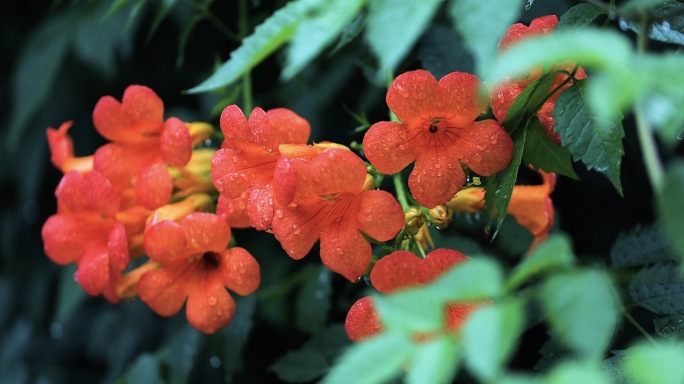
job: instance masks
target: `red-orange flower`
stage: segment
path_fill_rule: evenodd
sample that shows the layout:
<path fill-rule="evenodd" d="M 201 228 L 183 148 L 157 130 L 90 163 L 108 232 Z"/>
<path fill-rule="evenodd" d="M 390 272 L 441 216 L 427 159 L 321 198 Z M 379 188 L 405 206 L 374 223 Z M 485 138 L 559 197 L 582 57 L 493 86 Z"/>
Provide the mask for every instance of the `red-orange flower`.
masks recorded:
<path fill-rule="evenodd" d="M 92 171 L 83 175 L 75 170 L 65 174 L 55 192 L 58 199 L 58 212 L 48 218 L 42 229 L 45 254 L 54 262 L 63 265 L 75 262 L 78 266 L 75 278 L 87 294 L 94 295 L 104 294 L 107 299 L 117 303 L 116 285 L 129 261 L 129 250 L 125 225 L 116 218 L 120 202 L 119 197 L 109 181 L 100 172 Z"/>
<path fill-rule="evenodd" d="M 505 81 L 495 87 L 490 96 L 492 111 L 499 122 L 503 123 L 507 115 L 507 111 L 521 92 L 533 81 L 540 77 L 542 70 L 538 68 L 533 70 L 529 75 L 522 78 Z M 529 27 L 521 23 L 517 23 L 509 27 L 499 43 L 499 49 L 504 50 L 524 39 L 537 35 L 549 34 L 555 29 L 558 22 L 557 15 L 548 15 L 532 20 Z M 555 121 L 553 114 L 554 105 L 560 93 L 573 84 L 568 82 L 547 100 L 536 114 L 547 134 L 557 144 L 561 143 L 559 134 L 554 131 Z M 568 77 L 564 74 L 559 74 L 554 79 L 549 90 L 553 90 L 560 86 Z M 575 63 L 564 63 L 554 67 L 550 71 L 562 69 L 571 72 Z M 575 79 L 584 79 L 586 75 L 583 69 L 579 68 L 575 74 Z"/>
<path fill-rule="evenodd" d="M 138 284 L 138 293 L 141 299 L 157 313 L 163 316 L 170 316 L 179 312 L 187 298 L 186 313 L 187 319 L 192 326 L 205 333 L 212 333 L 230 323 L 235 311 L 235 303 L 226 288 L 240 295 L 252 294 L 258 288 L 260 281 L 260 268 L 253 256 L 243 248 L 235 247 L 227 249 L 231 236 L 230 228 L 224 220 L 213 214 L 205 213 L 191 213 L 177 223 L 171 220 L 163 220 L 150 227 L 145 234 L 144 245 L 146 252 L 151 259 L 160 264 L 160 268 L 151 270 L 142 275 Z"/>
<path fill-rule="evenodd" d="M 409 178 L 409 188 L 414 198 L 421 204 L 430 208 L 448 201 L 463 187 L 466 179 L 462 163 L 478 174 L 488 176 L 500 171 L 510 163 L 513 151 L 512 140 L 496 120 L 474 121 L 486 107 L 486 102 L 478 97 L 480 82 L 474 75 L 458 72 L 450 73 L 438 81 L 427 71 L 417 70 L 402 74 L 395 79 L 387 93 L 386 100 L 391 111 L 395 113 L 401 122 L 380 122 L 373 124 L 363 139 L 365 156 L 381 172 L 387 174 L 397 173 L 415 160 L 415 164 Z"/>
<path fill-rule="evenodd" d="M 272 223 L 273 232 L 289 256 L 295 259 L 302 259 L 320 238 L 320 253 L 322 261 L 328 268 L 353 282 L 366 272 L 371 262 L 371 246 L 361 233 L 383 242 L 394 238 L 404 224 L 404 215 L 400 206 L 391 194 L 380 190 L 363 190 L 366 177 L 366 168 L 363 161 L 349 150 L 337 148 L 327 148 L 311 160 L 299 158 L 290 159 L 281 156 L 274 178 L 274 187 L 278 204 Z"/>
<path fill-rule="evenodd" d="M 273 196 L 272 181 L 277 160 L 280 156 L 279 144 L 305 144 L 310 134 L 310 127 L 307 121 L 290 110 L 283 108 L 272 109 L 267 112 L 258 107 L 253 110 L 248 119 L 237 105 L 232 105 L 225 108 L 220 119 L 220 125 L 225 138 L 221 148 L 217 151 L 212 160 L 212 179 L 218 191 L 229 199 L 236 199 L 247 191 L 247 210 L 252 226 L 259 230 L 269 229 L 273 215 Z"/>
<path fill-rule="evenodd" d="M 162 100 L 150 88 L 140 85 L 132 85 L 126 88 L 121 102 L 110 96 L 102 97 L 95 106 L 93 117 L 95 127 L 101 135 L 112 142 L 99 148 L 94 154 L 94 168 L 106 176 L 119 191 L 134 184 L 139 203 L 150 209 L 160 207 L 169 201 L 173 188 L 173 181 L 166 168 L 167 164 L 176 167 L 182 167 L 189 161 L 192 151 L 192 139 L 186 125 L 179 119 L 172 117 L 164 122 L 163 116 L 164 108 Z"/>
<path fill-rule="evenodd" d="M 74 122 L 68 121 L 61 124 L 59 128 L 55 129 L 51 127 L 47 127 L 46 134 L 51 155 L 51 161 L 53 165 L 64 173 L 74 170 L 84 173 L 93 169 L 93 156 L 77 157 L 74 156 L 73 143 L 72 138 L 68 135 L 68 131 Z"/>
<path fill-rule="evenodd" d="M 370 275 L 372 285 L 380 292 L 384 294 L 389 294 L 405 289 L 429 284 L 455 265 L 468 260 L 462 253 L 450 249 L 440 248 L 432 251 L 423 259 L 408 251 L 396 251 L 380 259 L 373 268 Z M 381 331 L 382 327 L 376 309 L 370 296 L 359 299 L 350 309 L 345 320 L 345 328 L 349 337 L 353 341 L 360 341 Z M 469 304 L 449 304 L 445 310 L 445 329 L 451 332 L 458 330 L 476 306 Z"/>

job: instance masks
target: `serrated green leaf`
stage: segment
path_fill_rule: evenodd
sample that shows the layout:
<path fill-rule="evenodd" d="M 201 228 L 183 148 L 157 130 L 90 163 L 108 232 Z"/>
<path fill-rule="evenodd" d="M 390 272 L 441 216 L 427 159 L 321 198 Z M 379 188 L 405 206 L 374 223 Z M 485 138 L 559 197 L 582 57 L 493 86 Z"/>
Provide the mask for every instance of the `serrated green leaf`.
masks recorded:
<path fill-rule="evenodd" d="M 567 29 L 576 29 L 585 27 L 595 20 L 599 16 L 607 13 L 607 11 L 593 4 L 587 3 L 580 3 L 570 8 L 561 16 L 557 25 L 555 31 L 561 31 Z"/>
<path fill-rule="evenodd" d="M 463 344 L 466 363 L 472 373 L 483 382 L 496 382 L 503 369 L 506 362 L 517 345 L 518 341 L 523 330 L 524 321 L 523 304 L 517 300 L 508 300 L 502 302 L 498 302 L 494 305 L 482 307 L 470 315 L 463 329 Z"/>
<path fill-rule="evenodd" d="M 616 240 L 613 245 L 610 253 L 612 268 L 622 268 L 639 266 L 659 261 L 667 260 L 672 258 L 668 243 L 660 229 L 655 225 L 651 225 L 646 227 L 637 227 L 628 233 L 621 233 Z"/>
<path fill-rule="evenodd" d="M 360 11 L 365 4 L 367 0 L 332 0 L 325 3 L 310 16 L 303 20 L 292 37 L 287 50 L 286 64 L 280 76 L 285 80 L 290 80 L 304 68 L 327 46 L 335 39 Z"/>
<path fill-rule="evenodd" d="M 147 353 L 143 353 L 130 365 L 124 377 L 118 383 L 125 384 L 145 383 L 148 384 L 164 384 L 164 380 L 160 377 L 160 362 L 156 356 Z"/>
<path fill-rule="evenodd" d="M 587 87 L 585 81 L 576 81 L 573 86 L 563 91 L 559 96 L 556 102 L 553 114 L 556 120 L 556 128 L 560 134 L 563 145 L 569 149 L 575 161 L 582 161 L 589 169 L 593 169 L 605 175 L 611 182 L 617 191 L 622 195 L 622 186 L 620 178 L 620 170 L 622 157 L 624 153 L 622 142 L 624 133 L 619 112 L 619 119 L 613 120 L 605 120 L 604 116 L 596 114 L 592 109 L 592 105 L 587 99 Z"/>
<path fill-rule="evenodd" d="M 684 361 L 684 346 L 680 343 L 660 343 L 656 345 L 644 343 L 631 348 L 627 352 L 627 358 L 624 362 L 625 370 L 633 379 L 635 383 L 646 384 L 678 384 L 684 382 L 684 366 L 681 361 Z"/>
<path fill-rule="evenodd" d="M 660 225 L 677 255 L 678 255 L 681 265 L 684 265 L 684 238 L 681 233 L 684 233 L 684 217 L 681 212 L 684 212 L 684 180 L 684 161 L 680 160 L 673 162 L 668 166 L 665 177 L 665 184 L 658 194 L 656 199 L 658 218 Z"/>
<path fill-rule="evenodd" d="M 534 80 L 525 87 L 521 93 L 517 96 L 512 104 L 506 112 L 506 117 L 503 124 L 509 132 L 513 132 L 527 123 L 543 105 L 549 94 L 551 85 L 556 77 L 557 73 L 548 73 Z M 502 94 L 497 96 L 497 100 L 504 101 L 504 95 Z"/>
<path fill-rule="evenodd" d="M 612 382 L 609 376 L 598 367 L 590 362 L 568 361 L 564 361 L 564 362 L 553 368 L 546 378 L 545 383 L 550 384 L 575 384 L 579 383 L 586 384 L 611 384 Z"/>
<path fill-rule="evenodd" d="M 636 304 L 660 315 L 679 314 L 684 314 L 684 282 L 678 272 L 677 265 L 672 262 L 659 262 L 651 266 L 643 268 L 634 276 L 629 285 L 629 291 L 630 295 Z"/>
<path fill-rule="evenodd" d="M 487 178 L 485 184 L 485 207 L 488 213 L 494 220 L 494 229 L 493 236 L 495 238 L 505 218 L 508 207 L 516 181 L 521 162 L 525 144 L 526 136 L 526 129 L 519 129 L 511 134 L 514 145 L 514 150 L 511 162 L 507 168 L 494 175 Z"/>
<path fill-rule="evenodd" d="M 320 330 L 325 326 L 330 308 L 331 280 L 331 273 L 329 269 L 321 266 L 312 270 L 309 277 L 303 285 L 298 293 L 295 305 L 296 315 L 295 322 L 298 330 L 309 333 L 314 333 Z"/>
<path fill-rule="evenodd" d="M 564 62 L 575 62 L 586 69 L 605 69 L 611 71 L 626 71 L 634 52 L 628 39 L 614 31 L 602 30 L 588 27 L 584 29 L 559 31 L 549 34 L 536 36 L 526 39 L 504 51 L 495 62 L 493 67 L 486 75 L 487 83 L 495 84 L 509 77 L 513 78 L 538 66 L 549 67 Z"/>
<path fill-rule="evenodd" d="M 262 23 L 256 27 L 254 33 L 243 40 L 242 45 L 232 52 L 229 60 L 224 63 L 218 70 L 207 79 L 198 85 L 185 92 L 196 93 L 211 91 L 229 85 L 251 69 L 291 39 L 300 23 L 307 18 L 309 13 L 325 2 L 321 0 L 296 0 L 289 2 Z"/>
<path fill-rule="evenodd" d="M 324 378 L 322 383 L 329 384 L 346 384 L 351 382 L 360 384 L 383 383 L 398 375 L 411 354 L 415 351 L 416 347 L 407 336 L 389 332 L 384 333 L 355 344 L 348 348 L 337 363 Z"/>
<path fill-rule="evenodd" d="M 526 140 L 522 158 L 522 162 L 533 166 L 535 170 L 542 170 L 546 172 L 551 172 L 563 175 L 576 180 L 579 179 L 572 165 L 572 157 L 568 149 L 557 144 L 551 140 L 541 125 L 538 119 L 533 118 L 527 126 Z"/>
<path fill-rule="evenodd" d="M 201 333 L 187 324 L 181 328 L 179 332 L 175 333 L 172 338 L 157 354 L 159 361 L 165 365 L 165 384 L 182 384 L 188 382 L 188 378 L 195 364 L 196 358 L 201 340 Z"/>
<path fill-rule="evenodd" d="M 523 2 L 519 0 L 491 0 L 486 2 L 477 0 L 453 0 L 449 8 L 449 14 L 455 27 L 460 33 L 476 60 L 477 74 L 482 75 L 489 73 L 497 55 L 498 45 L 499 40 L 507 29 L 518 17 L 523 8 Z"/>
<path fill-rule="evenodd" d="M 659 317 L 654 320 L 654 326 L 656 334 L 662 337 L 669 339 L 680 339 L 684 338 L 684 315 L 668 315 L 670 316 Z"/>
<path fill-rule="evenodd" d="M 457 343 L 451 338 L 446 336 L 429 341 L 420 344 L 416 349 L 406 376 L 406 383 L 413 384 L 433 383 L 437 384 L 442 383 L 451 383 L 459 367 L 460 354 L 460 350 Z"/>
<path fill-rule="evenodd" d="M 377 78 L 384 79 L 392 73 L 413 46 L 418 38 L 429 24 L 438 8 L 442 4 L 442 0 L 374 0 L 369 3 L 369 10 L 365 38 L 373 52 L 380 62 L 380 66 Z"/>
<path fill-rule="evenodd" d="M 320 354 L 316 351 L 310 348 L 301 348 L 301 349 L 288 352 L 273 363 L 268 370 L 273 372 L 281 379 L 287 382 L 305 382 L 313 380 L 319 377 L 325 373 L 329 365 L 327 360 Z"/>
<path fill-rule="evenodd" d="M 593 269 L 577 271 L 554 275 L 546 280 L 542 286 L 540 299 L 545 313 L 548 317 L 552 335 L 566 345 L 584 356 L 591 358 L 596 358 L 602 355 L 611 338 L 617 325 L 619 312 L 614 289 L 609 277 L 605 272 Z"/>
<path fill-rule="evenodd" d="M 518 265 L 514 269 L 511 273 L 506 284 L 507 290 L 513 290 L 532 277 L 536 275 L 544 273 L 554 269 L 563 268 L 567 268 L 573 264 L 575 260 L 569 239 L 565 236 L 561 235 L 552 235 L 548 239 L 537 246 L 535 250 Z"/>

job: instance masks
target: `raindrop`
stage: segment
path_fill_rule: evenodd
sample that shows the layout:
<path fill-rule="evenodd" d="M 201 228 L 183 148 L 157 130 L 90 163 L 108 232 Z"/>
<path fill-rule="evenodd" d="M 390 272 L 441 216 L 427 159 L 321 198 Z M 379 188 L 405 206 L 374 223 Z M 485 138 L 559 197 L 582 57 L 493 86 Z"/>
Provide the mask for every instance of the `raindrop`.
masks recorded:
<path fill-rule="evenodd" d="M 366 221 L 370 222 L 371 221 L 373 220 L 372 214 L 371 216 L 370 214 L 366 216 Z"/>
<path fill-rule="evenodd" d="M 406 149 L 405 145 L 401 144 L 400 146 L 399 144 L 399 149 L 403 151 Z"/>
<path fill-rule="evenodd" d="M 627 21 L 621 18 L 620 19 L 618 24 L 621 30 L 626 31 L 627 31 L 629 27 Z"/>
<path fill-rule="evenodd" d="M 408 90 L 398 83 L 396 83 L 395 82 L 394 87 L 399 95 L 405 98 L 407 98 L 410 96 L 410 92 Z"/>
<path fill-rule="evenodd" d="M 476 153 L 473 157 L 472 159 L 476 162 L 479 163 L 482 161 L 482 156 L 478 153 Z"/>
<path fill-rule="evenodd" d="M 495 134 L 491 136 L 490 135 L 489 142 L 493 145 L 497 144 L 498 140 L 498 138 L 497 134 Z"/>
<path fill-rule="evenodd" d="M 343 256 L 344 252 L 342 248 L 338 247 L 337 247 L 335 251 L 336 251 L 337 254 L 341 256 L 342 254 Z"/>
<path fill-rule="evenodd" d="M 217 297 L 215 296 L 210 296 L 208 299 L 208 304 L 211 306 L 215 306 L 217 303 Z"/>
<path fill-rule="evenodd" d="M 482 151 L 486 149 L 488 147 L 485 145 L 477 144 L 476 146 L 477 150 Z"/>
<path fill-rule="evenodd" d="M 497 95 L 497 101 L 500 103 L 504 103 L 505 101 L 503 92 L 499 92 Z"/>
<path fill-rule="evenodd" d="M 301 229 L 297 224 L 293 224 L 292 228 L 293 232 L 295 235 L 299 235 L 301 233 Z"/>
<path fill-rule="evenodd" d="M 232 159 L 233 162 L 237 162 L 238 160 L 237 156 L 233 156 Z"/>
<path fill-rule="evenodd" d="M 661 26 L 664 31 L 669 32 L 671 28 L 671 26 L 669 22 L 664 20 Z"/>
<path fill-rule="evenodd" d="M 441 168 L 440 167 L 440 165 L 441 164 L 438 163 L 434 164 L 434 167 L 437 169 Z"/>
<path fill-rule="evenodd" d="M 273 205 L 273 201 L 272 198 L 269 198 L 268 201 L 268 205 L 271 206 Z"/>
<path fill-rule="evenodd" d="M 275 213 L 276 217 L 281 218 L 283 217 L 283 211 L 279 209 L 278 211 L 277 209 Z"/>

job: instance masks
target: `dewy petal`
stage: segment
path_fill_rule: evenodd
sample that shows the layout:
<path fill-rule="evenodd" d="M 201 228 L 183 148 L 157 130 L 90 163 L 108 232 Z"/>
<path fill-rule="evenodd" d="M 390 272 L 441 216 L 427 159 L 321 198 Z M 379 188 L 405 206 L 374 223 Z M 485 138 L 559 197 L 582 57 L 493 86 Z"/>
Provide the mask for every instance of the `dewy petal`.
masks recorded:
<path fill-rule="evenodd" d="M 352 282 L 354 282 L 365 273 L 370 264 L 372 251 L 370 245 L 361 235 L 356 227 L 355 222 L 348 217 L 344 216 L 335 219 L 322 233 L 320 237 L 320 254 L 322 262 L 332 271 L 340 274 Z"/>
<path fill-rule="evenodd" d="M 247 228 L 251 227 L 250 219 L 247 213 L 247 203 L 248 191 L 246 191 L 237 198 L 231 199 L 223 195 L 219 195 L 216 211 L 216 214 L 225 220 L 231 228 Z"/>
<path fill-rule="evenodd" d="M 317 201 L 306 204 L 300 204 L 295 207 L 285 207 L 276 209 L 272 223 L 272 228 L 274 235 L 288 255 L 292 258 L 297 260 L 306 256 L 314 245 L 318 240 L 322 231 L 327 224 L 327 213 L 328 203 L 319 199 Z"/>
<path fill-rule="evenodd" d="M 186 251 L 187 243 L 185 233 L 179 224 L 170 220 L 163 220 L 153 225 L 145 232 L 143 245 L 146 253 L 153 260 L 165 265 L 182 265 L 187 264 L 187 258 L 188 252 Z"/>
<path fill-rule="evenodd" d="M 415 148 L 407 143 L 408 129 L 406 125 L 394 122 L 379 122 L 372 125 L 366 133 L 363 140 L 364 153 L 369 162 L 379 171 L 385 174 L 393 174 L 399 172 L 416 159 L 414 153 Z"/>
<path fill-rule="evenodd" d="M 344 326 L 348 336 L 352 341 L 356 342 L 360 341 L 381 331 L 382 329 L 377 312 L 372 301 L 372 297 L 368 296 L 356 301 L 349 310 L 345 320 Z"/>
<path fill-rule="evenodd" d="M 455 265 L 468 260 L 468 258 L 460 252 L 451 249 L 439 248 L 430 252 L 423 261 L 419 274 L 419 279 L 422 284 L 426 284 L 431 282 L 447 271 Z"/>
<path fill-rule="evenodd" d="M 302 160 L 300 159 L 289 159 L 283 156 L 281 156 L 276 163 L 272 184 L 274 191 L 274 197 L 281 205 L 286 206 L 290 204 L 293 200 L 297 191 L 298 174 L 297 167 L 293 164 Z"/>
<path fill-rule="evenodd" d="M 500 123 L 503 123 L 507 116 L 508 109 L 511 107 L 518 95 L 522 92 L 522 88 L 517 83 L 506 81 L 495 87 L 490 96 L 490 103 L 493 114 Z"/>
<path fill-rule="evenodd" d="M 225 251 L 221 254 L 220 269 L 222 283 L 232 291 L 243 296 L 251 294 L 259 287 L 260 281 L 260 267 L 256 260 L 245 248 L 234 247 Z"/>
<path fill-rule="evenodd" d="M 165 162 L 166 163 L 175 167 L 182 167 L 186 165 L 190 159 L 192 154 L 192 148 L 191 137 L 187 127 L 180 119 L 173 117 L 167 120 L 164 124 L 164 128 L 161 135 L 161 152 Z"/>
<path fill-rule="evenodd" d="M 233 104 L 226 107 L 222 112 L 220 119 L 220 126 L 225 138 L 222 148 L 234 148 L 233 146 L 237 142 L 251 142 L 251 134 L 249 130 L 248 122 L 242 110 L 238 106 Z"/>
<path fill-rule="evenodd" d="M 113 143 L 109 143 L 104 145 L 97 149 L 94 155 L 94 169 L 103 174 L 113 185 L 116 189 L 120 190 L 130 186 L 133 180 L 141 170 L 161 161 L 158 149 L 153 146 L 148 145 L 132 146 L 124 146 Z"/>
<path fill-rule="evenodd" d="M 250 141 L 254 143 L 274 151 L 278 149 L 277 132 L 271 121 L 267 116 L 266 112 L 261 107 L 256 107 L 250 114 L 248 120 L 249 128 L 251 135 Z"/>
<path fill-rule="evenodd" d="M 189 286 L 188 299 L 186 310 L 186 315 L 189 323 L 195 328 L 204 333 L 213 333 L 227 325 L 232 319 L 235 312 L 235 302 L 222 284 L 218 275 L 207 271 L 200 272 L 201 268 L 197 268 L 193 283 Z"/>
<path fill-rule="evenodd" d="M 187 247 L 186 249 L 188 254 L 200 254 L 209 251 L 220 253 L 224 251 L 230 242 L 231 234 L 230 228 L 227 223 L 215 214 L 200 212 L 196 212 L 188 215 L 181 220 L 180 224 L 185 234 L 187 241 Z"/>
<path fill-rule="evenodd" d="M 105 243 L 100 246 L 88 248 L 81 259 L 78 262 L 78 268 L 75 275 L 75 279 L 87 294 L 94 296 L 101 294 L 110 283 L 109 252 Z"/>
<path fill-rule="evenodd" d="M 108 216 L 114 216 L 119 208 L 120 202 L 119 198 L 108 179 L 104 177 L 101 173 L 94 171 L 89 172 L 83 176 L 75 170 L 64 175 L 57 188 L 56 193 L 60 207 L 66 209 L 70 212 L 94 212 Z"/>
<path fill-rule="evenodd" d="M 558 22 L 557 16 L 553 15 L 547 15 L 542 17 L 537 18 L 532 21 L 529 27 L 521 23 L 517 23 L 510 26 L 501 39 L 499 43 L 499 49 L 501 50 L 506 49 L 517 42 L 535 35 L 551 33 L 555 28 Z"/>
<path fill-rule="evenodd" d="M 107 247 L 109 251 L 109 264 L 112 269 L 111 272 L 118 275 L 128 266 L 129 260 L 128 238 L 123 222 L 117 221 L 111 231 L 108 238 Z"/>
<path fill-rule="evenodd" d="M 361 191 L 365 182 L 366 168 L 362 160 L 355 154 L 349 150 L 334 148 L 323 150 L 310 164 L 310 171 L 313 184 L 319 195 L 324 195 L 334 193 L 346 192 L 357 193 Z"/>
<path fill-rule="evenodd" d="M 68 135 L 68 131 L 71 127 L 73 123 L 71 120 L 66 122 L 62 123 L 58 129 L 50 128 L 52 127 L 47 128 L 46 133 L 47 138 L 51 155 L 51 161 L 54 166 L 59 169 L 62 170 L 66 161 L 74 156 L 73 145 L 73 141 Z"/>
<path fill-rule="evenodd" d="M 102 136 L 111 141 L 118 141 L 134 143 L 146 140 L 152 135 L 159 134 L 163 126 L 163 102 L 150 88 L 138 85 L 132 85 L 126 88 L 121 104 L 111 96 L 102 97 L 95 106 L 93 114 L 93 121 L 96 129 Z"/>
<path fill-rule="evenodd" d="M 404 214 L 402 208 L 393 196 L 389 192 L 378 190 L 373 190 L 369 191 L 365 191 L 360 194 L 358 210 L 356 216 L 357 228 L 372 238 L 381 241 L 387 241 L 393 239 L 402 228 L 404 224 Z"/>
<path fill-rule="evenodd" d="M 418 286 L 421 282 L 419 270 L 422 264 L 422 260 L 417 256 L 411 252 L 399 250 L 392 253 L 380 259 L 374 266 L 370 275 L 371 281 L 374 287 L 382 293 L 389 294 L 400 289 Z"/>
<path fill-rule="evenodd" d="M 61 265 L 65 265 L 76 261 L 82 256 L 85 251 L 85 245 L 82 238 L 81 227 L 81 221 L 77 218 L 72 216 L 56 214 L 49 217 L 44 224 L 41 232 L 45 254 L 54 262 Z"/>
<path fill-rule="evenodd" d="M 389 108 L 402 122 L 410 126 L 433 116 L 435 101 L 434 96 L 438 94 L 439 85 L 437 81 L 432 74 L 424 70 L 416 70 L 403 73 L 394 80 L 387 93 L 386 97 L 386 101 Z"/>
<path fill-rule="evenodd" d="M 279 144 L 305 144 L 309 139 L 311 130 L 310 125 L 307 120 L 298 115 L 294 112 L 286 108 L 277 108 L 267 111 L 266 113 L 273 125 L 275 132 L 276 142 Z"/>
<path fill-rule="evenodd" d="M 173 190 L 173 180 L 166 167 L 163 163 L 157 163 L 139 173 L 136 179 L 135 185 L 135 189 L 137 201 L 147 209 L 156 209 L 168 203 L 171 197 Z"/>
<path fill-rule="evenodd" d="M 255 186 L 249 190 L 247 205 L 247 211 L 251 225 L 258 230 L 266 230 L 271 227 L 274 213 L 273 190 L 272 185 L 268 184 L 261 188 Z"/>
<path fill-rule="evenodd" d="M 475 123 L 470 127 L 459 130 L 459 135 L 463 138 L 460 142 L 459 150 L 463 162 L 468 165 L 471 170 L 480 175 L 485 176 L 489 176 L 506 168 L 509 164 L 512 158 L 513 152 L 513 143 L 511 138 L 499 124 L 494 120 L 484 120 Z"/>
<path fill-rule="evenodd" d="M 466 179 L 465 173 L 455 157 L 454 148 L 436 146 L 424 151 L 416 161 L 413 169 L 409 177 L 408 183 L 411 193 L 417 202 L 426 207 L 431 208 L 448 201 L 464 186 Z"/>
<path fill-rule="evenodd" d="M 446 75 L 439 80 L 439 92 L 433 96 L 433 113 L 428 117 L 443 117 L 449 120 L 451 124 L 454 124 L 459 127 L 470 125 L 483 111 L 486 107 L 487 101 L 480 96 L 480 81 L 476 76 L 468 73 L 460 72 L 453 72 Z"/>
<path fill-rule="evenodd" d="M 275 166 L 278 159 L 278 154 L 270 152 L 262 147 L 257 145 L 247 144 L 238 149 L 223 148 L 218 150 L 212 158 L 211 174 L 213 182 L 219 192 L 226 195 L 231 198 L 236 198 L 252 185 L 259 185 L 270 183 L 272 179 Z"/>
<path fill-rule="evenodd" d="M 182 307 L 188 295 L 188 278 L 193 271 L 188 271 L 187 268 L 194 268 L 195 266 L 187 263 L 185 267 L 173 269 L 161 268 L 152 270 L 145 273 L 139 280 L 137 289 L 139 297 L 156 313 L 163 316 L 171 316 L 177 313 Z"/>

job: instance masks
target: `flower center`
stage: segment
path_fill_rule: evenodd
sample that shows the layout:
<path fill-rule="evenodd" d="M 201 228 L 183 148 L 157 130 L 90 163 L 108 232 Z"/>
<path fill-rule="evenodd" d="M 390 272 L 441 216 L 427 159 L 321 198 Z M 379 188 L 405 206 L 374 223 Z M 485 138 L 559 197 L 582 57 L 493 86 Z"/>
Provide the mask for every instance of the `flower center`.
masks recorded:
<path fill-rule="evenodd" d="M 209 251 L 211 252 L 205 252 L 202 256 L 202 262 L 206 269 L 213 270 L 218 269 L 218 268 L 220 264 L 220 256 L 218 253 Z"/>
<path fill-rule="evenodd" d="M 435 134 L 433 133 L 437 133 L 440 129 L 440 123 L 445 119 L 442 117 L 432 117 L 425 123 L 429 124 L 428 129 L 429 132 Z"/>

